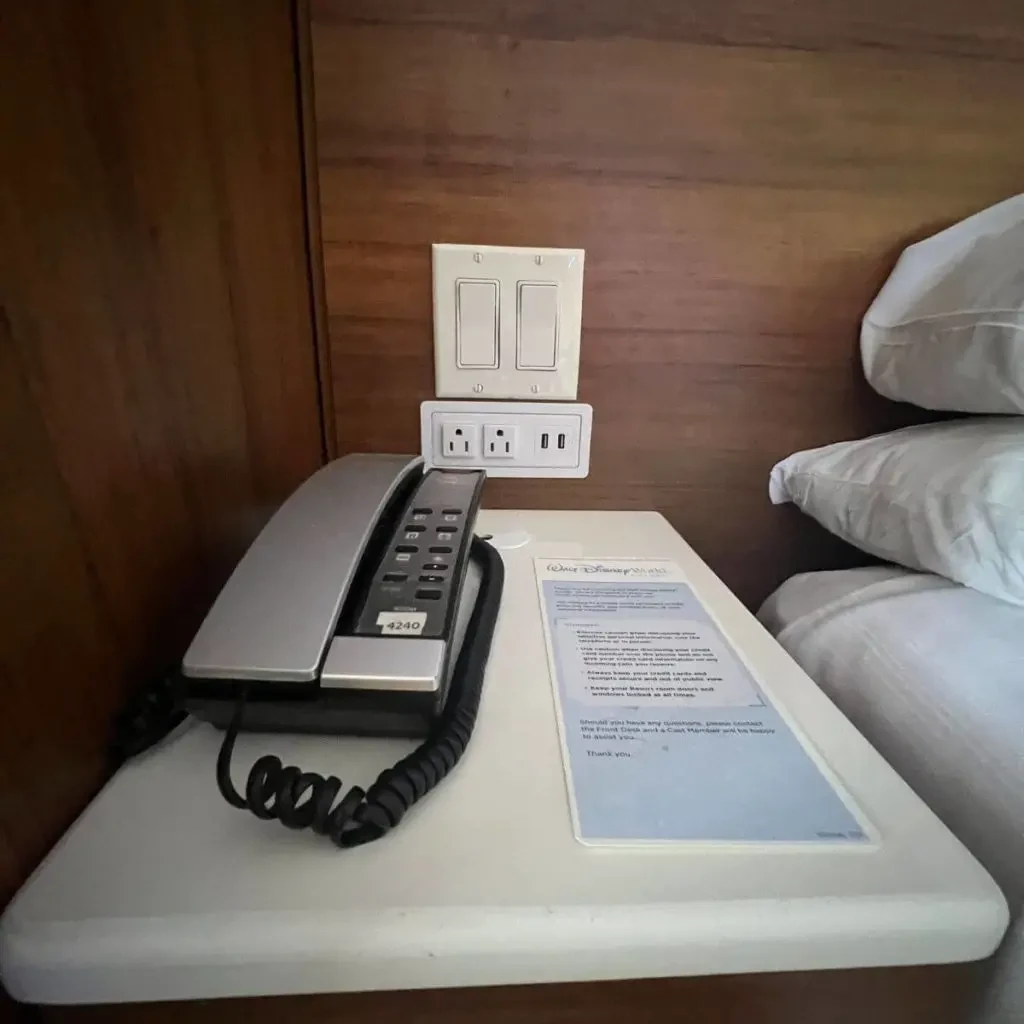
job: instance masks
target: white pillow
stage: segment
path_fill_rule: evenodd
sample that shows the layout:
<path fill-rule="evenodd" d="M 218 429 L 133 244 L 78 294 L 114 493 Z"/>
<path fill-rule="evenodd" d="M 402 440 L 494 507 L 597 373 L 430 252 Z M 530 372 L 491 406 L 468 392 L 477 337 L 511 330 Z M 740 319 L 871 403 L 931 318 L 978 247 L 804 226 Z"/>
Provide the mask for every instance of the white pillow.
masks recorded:
<path fill-rule="evenodd" d="M 865 377 L 880 394 L 927 408 L 986 413 L 1024 413 L 1024 196 L 1019 194 L 905 250 L 889 278 L 862 321 L 861 351 Z"/>
<path fill-rule="evenodd" d="M 768 493 L 775 504 L 791 501 L 836 535 L 868 553 L 911 568 L 933 572 L 1013 603 L 1024 604 L 1024 419 L 992 417 L 916 426 L 861 440 L 795 453 L 772 468 Z"/>

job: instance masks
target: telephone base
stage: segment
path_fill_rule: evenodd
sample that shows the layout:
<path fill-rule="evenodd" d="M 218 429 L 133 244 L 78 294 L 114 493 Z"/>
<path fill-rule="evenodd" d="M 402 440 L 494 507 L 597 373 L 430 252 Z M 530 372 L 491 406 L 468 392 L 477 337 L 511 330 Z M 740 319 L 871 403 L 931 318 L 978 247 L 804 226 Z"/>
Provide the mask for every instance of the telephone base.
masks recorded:
<path fill-rule="evenodd" d="M 274 701 L 249 701 L 245 708 L 244 728 L 247 732 L 320 734 L 421 739 L 428 734 L 435 720 L 434 701 L 424 701 L 424 708 L 407 707 L 383 708 L 379 699 L 355 702 L 350 695 L 343 701 L 326 694 L 316 700 Z M 222 730 L 228 729 L 235 707 L 234 701 L 191 699 L 187 702 L 190 713 Z"/>

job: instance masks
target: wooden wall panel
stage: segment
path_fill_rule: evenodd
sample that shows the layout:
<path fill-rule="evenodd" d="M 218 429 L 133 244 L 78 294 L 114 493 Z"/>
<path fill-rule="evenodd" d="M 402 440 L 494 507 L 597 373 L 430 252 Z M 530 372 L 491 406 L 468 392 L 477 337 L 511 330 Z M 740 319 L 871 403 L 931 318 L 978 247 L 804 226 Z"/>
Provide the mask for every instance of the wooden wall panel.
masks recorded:
<path fill-rule="evenodd" d="M 309 1024 L 453 1024 L 621 1024 L 632 1021 L 698 1024 L 859 1024 L 964 1024 L 982 971 L 978 965 L 955 965 L 944 968 L 873 969 L 573 984 L 347 994 L 243 1000 L 211 1000 L 187 1005 L 172 1003 L 86 1008 L 45 1008 L 41 1016 L 49 1024 L 173 1024 L 182 1020 L 197 1024 L 244 1020 L 249 1024 L 275 1024 L 284 1020 Z"/>
<path fill-rule="evenodd" d="M 322 458 L 316 362 L 311 326 L 291 5 L 285 0 L 82 0 L 4 3 L 0 21 L 0 488 L 0 894 L 1 906 L 100 783 L 111 719 L 127 688 L 177 654 L 231 564 L 271 510 Z"/>
<path fill-rule="evenodd" d="M 786 4 L 769 0 L 684 0 L 648 0 L 630 5 L 614 0 L 571 0 L 553 5 L 544 0 L 506 0 L 483 3 L 478 0 L 387 0 L 313 0 L 316 18 L 319 24 L 395 24 L 452 28 L 470 32 L 501 32 L 516 38 L 538 38 L 570 41 L 585 38 L 630 38 L 693 42 L 707 45 L 781 48 L 811 51 L 861 49 L 904 51 L 1014 60 L 1024 57 L 1024 43 L 1017 5 L 1006 0 L 974 0 L 969 9 L 957 0 L 941 0 L 924 5 L 918 0 L 867 0 L 851 12 L 848 0 L 789 0 Z"/>
<path fill-rule="evenodd" d="M 433 392 L 429 244 L 436 241 L 586 248 L 580 397 L 595 406 L 592 472 L 588 481 L 490 482 L 484 499 L 492 506 L 654 508 L 664 513 L 751 606 L 791 572 L 848 563 L 857 556 L 789 509 L 773 509 L 766 500 L 767 473 L 774 462 L 794 450 L 918 421 L 927 415 L 875 396 L 861 378 L 856 342 L 858 321 L 904 244 L 1024 187 L 1024 157 L 1017 112 L 1024 106 L 1024 7 L 991 0 L 969 5 L 902 0 L 779 4 L 767 0 L 552 4 L 539 1 L 314 0 L 312 33 L 321 214 L 337 440 L 340 450 L 414 450 L 418 444 L 418 403 Z"/>

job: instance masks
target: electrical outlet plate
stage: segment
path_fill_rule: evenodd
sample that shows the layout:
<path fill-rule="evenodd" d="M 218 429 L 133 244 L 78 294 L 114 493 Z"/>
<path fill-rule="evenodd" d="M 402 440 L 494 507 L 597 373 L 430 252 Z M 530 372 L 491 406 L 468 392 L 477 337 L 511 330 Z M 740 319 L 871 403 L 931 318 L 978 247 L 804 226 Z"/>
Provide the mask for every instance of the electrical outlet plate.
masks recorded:
<path fill-rule="evenodd" d="M 480 449 L 480 433 L 479 426 L 474 423 L 464 423 L 455 419 L 444 422 L 439 437 L 442 452 L 450 459 L 465 459 L 470 457 Z"/>
<path fill-rule="evenodd" d="M 438 397 L 465 398 L 575 399 L 577 395 L 580 349 L 584 256 L 582 249 L 445 244 L 432 245 L 435 376 L 435 392 Z M 460 293 L 468 299 L 466 307 L 460 306 Z M 544 344 L 537 333 L 543 325 Z"/>
<path fill-rule="evenodd" d="M 588 475 L 593 410 L 589 404 L 580 403 L 426 401 L 421 404 L 421 450 L 428 468 L 483 469 L 493 477 L 582 478 Z M 471 450 L 467 454 L 463 446 L 467 439 Z"/>

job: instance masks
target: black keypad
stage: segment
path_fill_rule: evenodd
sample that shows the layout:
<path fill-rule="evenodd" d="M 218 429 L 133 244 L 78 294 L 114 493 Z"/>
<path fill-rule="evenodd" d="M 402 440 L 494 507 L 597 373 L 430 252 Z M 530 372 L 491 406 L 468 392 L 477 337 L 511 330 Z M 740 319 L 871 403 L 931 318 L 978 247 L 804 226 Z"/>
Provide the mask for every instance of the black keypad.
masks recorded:
<path fill-rule="evenodd" d="M 387 544 L 365 601 L 358 611 L 355 626 L 358 635 L 379 635 L 381 630 L 378 620 L 380 613 L 415 608 L 426 614 L 422 627 L 422 636 L 437 637 L 449 634 L 455 621 L 454 604 L 458 594 L 459 575 L 468 556 L 472 530 L 472 515 L 480 491 L 480 475 L 441 471 L 437 475 L 427 474 L 397 519 L 397 528 Z"/>

